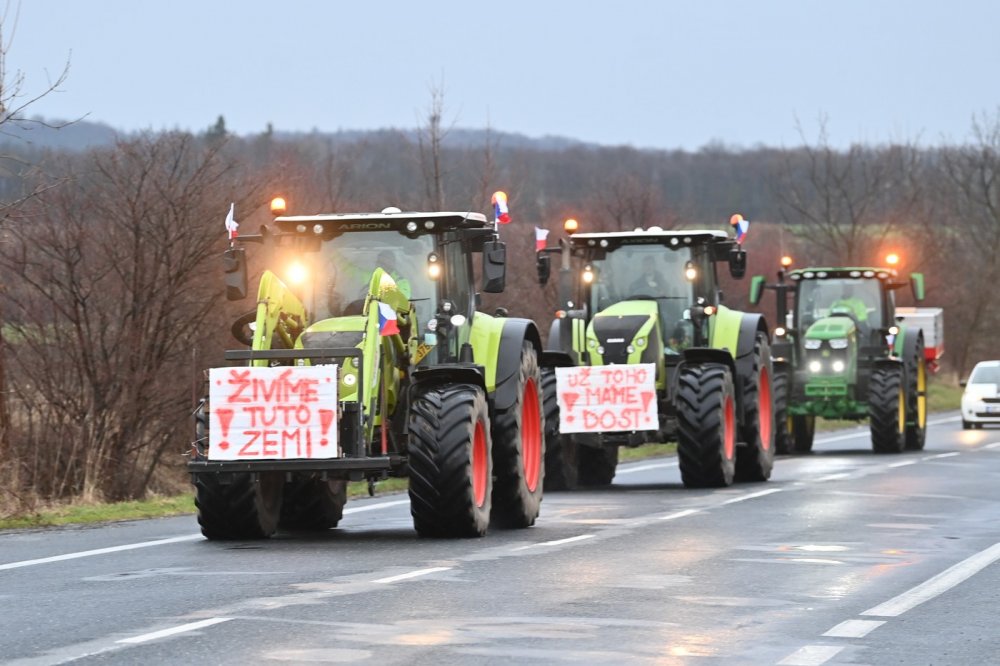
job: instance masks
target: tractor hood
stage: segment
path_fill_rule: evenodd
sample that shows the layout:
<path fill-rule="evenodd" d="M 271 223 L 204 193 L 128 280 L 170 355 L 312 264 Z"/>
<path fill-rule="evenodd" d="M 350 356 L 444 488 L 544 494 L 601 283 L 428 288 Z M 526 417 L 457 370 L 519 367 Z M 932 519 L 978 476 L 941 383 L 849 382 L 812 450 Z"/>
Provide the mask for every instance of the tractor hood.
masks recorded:
<path fill-rule="evenodd" d="M 602 357 L 605 364 L 618 363 L 628 363 L 629 352 L 628 347 L 644 347 L 649 344 L 651 336 L 657 335 L 655 327 L 658 316 L 657 302 L 649 300 L 620 301 L 595 315 L 587 330 L 588 348 Z M 637 338 L 642 338 L 643 345 L 635 345 Z"/>
<path fill-rule="evenodd" d="M 813 323 L 806 332 L 805 339 L 826 340 L 843 338 L 847 338 L 855 333 L 856 326 L 853 320 L 847 317 L 837 316 L 833 317 L 824 317 Z"/>

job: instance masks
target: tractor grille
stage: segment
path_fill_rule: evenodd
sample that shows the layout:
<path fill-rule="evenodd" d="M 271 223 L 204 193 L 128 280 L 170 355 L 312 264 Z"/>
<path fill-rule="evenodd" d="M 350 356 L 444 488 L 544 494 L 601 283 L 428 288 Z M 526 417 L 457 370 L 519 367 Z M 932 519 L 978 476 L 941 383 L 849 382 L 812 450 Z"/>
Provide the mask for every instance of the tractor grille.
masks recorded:
<path fill-rule="evenodd" d="M 645 315 L 624 315 L 620 316 L 600 316 L 595 318 L 593 322 L 593 328 L 598 341 L 605 349 L 603 356 L 606 363 L 626 364 L 628 355 L 626 350 L 627 346 L 633 343 L 634 339 L 640 328 L 649 321 L 649 317 Z"/>

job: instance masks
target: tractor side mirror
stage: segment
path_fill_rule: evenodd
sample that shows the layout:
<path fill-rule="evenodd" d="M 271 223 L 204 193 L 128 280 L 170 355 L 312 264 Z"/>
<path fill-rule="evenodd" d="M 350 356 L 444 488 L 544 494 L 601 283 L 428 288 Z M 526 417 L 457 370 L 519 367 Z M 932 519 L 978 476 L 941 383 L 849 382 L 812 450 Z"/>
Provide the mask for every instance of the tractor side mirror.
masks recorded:
<path fill-rule="evenodd" d="M 912 273 L 910 277 L 910 282 L 914 298 L 917 301 L 923 301 L 925 296 L 924 275 L 921 273 Z"/>
<path fill-rule="evenodd" d="M 501 293 L 505 290 L 506 244 L 498 239 L 484 244 L 483 255 L 483 280 L 482 291 L 488 293 Z"/>
<path fill-rule="evenodd" d="M 539 284 L 543 286 L 546 285 L 550 277 L 551 271 L 551 259 L 548 254 L 541 252 L 536 252 L 536 265 Z"/>
<path fill-rule="evenodd" d="M 765 283 L 765 276 L 761 275 L 756 275 L 752 277 L 750 287 L 749 302 L 755 305 L 759 303 L 761 299 Z"/>
<path fill-rule="evenodd" d="M 246 254 L 244 248 L 231 247 L 223 253 L 223 265 L 227 299 L 232 301 L 244 299 L 247 295 L 248 285 Z"/>
<path fill-rule="evenodd" d="M 728 256 L 730 274 L 735 279 L 741 279 L 745 276 L 747 258 L 746 251 L 739 248 L 735 248 L 729 252 L 729 258 Z"/>

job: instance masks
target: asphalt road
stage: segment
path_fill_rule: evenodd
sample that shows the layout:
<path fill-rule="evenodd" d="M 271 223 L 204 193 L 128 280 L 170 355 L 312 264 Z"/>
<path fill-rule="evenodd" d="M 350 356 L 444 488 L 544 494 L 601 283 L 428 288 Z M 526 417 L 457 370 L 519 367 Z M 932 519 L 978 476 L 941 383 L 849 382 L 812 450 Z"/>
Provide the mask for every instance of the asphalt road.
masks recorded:
<path fill-rule="evenodd" d="M 265 542 L 212 543 L 200 538 L 193 516 L 91 527 L 0 534 L 0 661 L 13 664 L 344 663 L 404 664 L 613 663 L 710 664 L 988 664 L 1000 661 L 1000 638 L 994 614 L 1000 605 L 1000 430 L 960 431 L 957 414 L 933 419 L 926 451 L 895 456 L 873 456 L 864 429 L 819 435 L 813 456 L 780 458 L 771 482 L 707 491 L 683 489 L 675 463 L 667 458 L 622 465 L 612 488 L 546 495 L 538 525 L 526 531 L 496 531 L 478 540 L 425 540 L 414 536 L 404 495 L 350 502 L 341 528 L 322 535 L 286 534 Z"/>

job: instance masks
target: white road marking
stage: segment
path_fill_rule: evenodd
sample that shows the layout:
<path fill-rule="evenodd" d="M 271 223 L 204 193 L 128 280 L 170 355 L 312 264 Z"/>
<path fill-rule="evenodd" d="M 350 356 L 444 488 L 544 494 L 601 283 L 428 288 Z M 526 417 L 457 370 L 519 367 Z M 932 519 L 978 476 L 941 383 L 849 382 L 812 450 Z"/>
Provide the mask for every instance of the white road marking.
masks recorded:
<path fill-rule="evenodd" d="M 1000 558 L 1000 542 L 957 564 L 890 600 L 865 611 L 861 615 L 872 616 L 895 617 L 953 588 Z"/>
<path fill-rule="evenodd" d="M 822 635 L 828 637 L 857 638 L 862 638 L 886 622 L 882 620 L 847 620 L 837 625 Z"/>
<path fill-rule="evenodd" d="M 161 638 L 195 630 L 229 621 L 235 618 L 223 617 L 219 617 L 190 623 L 154 632 L 119 640 L 115 643 L 124 644 L 135 644 L 142 643 Z"/>
<path fill-rule="evenodd" d="M 721 503 L 721 505 L 726 505 L 740 502 L 781 492 L 782 488 L 774 488 L 745 495 L 727 500 Z"/>
<path fill-rule="evenodd" d="M 368 504 L 356 507 L 345 508 L 343 512 L 345 515 L 383 509 L 400 505 L 409 504 L 409 499 L 404 500 L 399 500 Z"/>
<path fill-rule="evenodd" d="M 93 556 L 163 545 L 199 540 L 205 538 L 200 534 L 193 534 L 156 540 L 78 552 L 48 557 L 3 564 L 0 564 L 0 570 L 7 570 L 36 565 L 63 561 Z"/>
<path fill-rule="evenodd" d="M 926 426 L 934 425 L 939 425 L 947 423 L 957 422 L 961 420 L 961 416 L 959 415 L 957 416 L 947 417 L 931 421 L 927 421 Z"/>
<path fill-rule="evenodd" d="M 619 469 L 616 471 L 616 475 L 626 474 L 657 469 L 677 467 L 677 462 L 669 462 L 667 463 L 657 463 Z"/>
<path fill-rule="evenodd" d="M 77 552 L 43 558 L 0 564 L 0 571 L 94 556 L 151 547 L 204 539 L 201 534 L 187 535 L 110 547 Z M 350 514 L 383 509 L 410 503 L 409 500 L 394 500 L 348 508 L 344 508 L 344 514 Z"/>
<path fill-rule="evenodd" d="M 397 575 L 374 580 L 373 583 L 386 584 L 414 578 L 445 571 L 453 569 L 453 567 L 433 567 L 429 568 L 417 570 Z"/>
<path fill-rule="evenodd" d="M 836 480 L 847 478 L 851 476 L 851 473 L 836 473 L 817 478 L 816 481 L 821 482 Z"/>
<path fill-rule="evenodd" d="M 843 650 L 844 646 L 810 645 L 801 648 L 784 659 L 778 662 L 779 666 L 820 666 Z"/>
<path fill-rule="evenodd" d="M 817 439 L 813 442 L 816 444 L 820 444 L 853 439 L 864 437 L 865 438 L 870 437 L 870 430 L 863 430 L 857 432 L 848 434 L 828 437 Z"/>
<path fill-rule="evenodd" d="M 958 452 L 948 452 L 950 453 L 945 453 L 928 456 L 921 459 L 923 460 L 928 460 L 944 458 L 953 457 L 961 454 Z"/>
<path fill-rule="evenodd" d="M 693 509 L 689 509 L 657 517 L 656 520 L 672 520 L 688 516 L 699 513 L 699 510 Z"/>
<path fill-rule="evenodd" d="M 557 540 L 556 540 L 531 544 L 514 549 L 518 551 L 543 546 L 553 546 L 576 542 L 594 538 L 597 534 L 584 534 Z"/>
<path fill-rule="evenodd" d="M 987 449 L 993 449 L 1000 448 L 1000 442 L 993 442 L 995 443 L 988 444 L 982 447 L 982 448 Z"/>
<path fill-rule="evenodd" d="M 886 466 L 889 468 L 897 468 L 917 464 L 918 461 L 914 460 L 909 460 L 893 463 Z"/>

